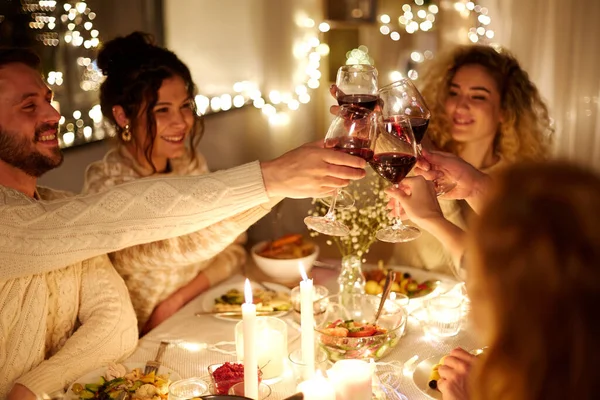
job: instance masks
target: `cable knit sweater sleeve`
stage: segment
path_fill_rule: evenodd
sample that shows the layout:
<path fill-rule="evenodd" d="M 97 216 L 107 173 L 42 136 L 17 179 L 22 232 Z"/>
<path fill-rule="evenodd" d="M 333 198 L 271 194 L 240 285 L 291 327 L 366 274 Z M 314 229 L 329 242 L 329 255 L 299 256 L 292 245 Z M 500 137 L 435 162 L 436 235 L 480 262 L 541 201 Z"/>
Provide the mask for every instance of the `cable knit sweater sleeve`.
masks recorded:
<path fill-rule="evenodd" d="M 5 279 L 13 278 L 42 273 L 99 255 L 144 243 L 180 236 L 203 229 L 231 216 L 232 225 L 247 226 L 262 216 L 271 207 L 256 207 L 269 201 L 265 188 L 259 164 L 255 162 L 232 169 L 199 176 L 142 179 L 120 185 L 105 192 L 53 201 L 34 201 L 11 189 L 0 187 L 0 231 L 0 269 Z"/>
<path fill-rule="evenodd" d="M 60 390 L 83 374 L 129 355 L 136 348 L 138 333 L 135 315 L 124 283 L 110 263 L 107 256 L 99 256 L 83 262 L 82 269 L 78 318 L 81 325 L 58 352 L 23 375 L 15 381 L 30 389 L 39 396 Z"/>
<path fill-rule="evenodd" d="M 178 267 L 185 267 L 191 264 L 209 260 L 223 251 L 230 252 L 233 257 L 221 257 L 217 266 L 207 268 L 226 271 L 236 269 L 245 261 L 245 257 L 240 257 L 238 249 L 234 246 L 229 247 L 254 223 L 267 214 L 277 201 L 275 200 L 258 208 L 252 219 L 246 219 L 239 221 L 235 215 L 201 230 L 188 234 L 160 241 L 142 244 L 123 249 L 110 255 L 111 259 L 119 271 L 124 267 L 126 271 L 137 270 L 144 270 L 151 271 L 157 266 L 170 265 L 175 272 Z M 140 174 L 134 169 L 125 164 L 129 159 L 122 155 L 123 151 L 109 154 L 110 161 L 104 160 L 93 163 L 86 169 L 84 188 L 84 193 L 93 193 L 102 192 L 119 185 L 141 178 Z M 206 162 L 202 154 L 197 153 L 196 158 L 193 162 L 187 157 L 182 163 L 186 168 L 185 175 L 201 175 L 209 172 Z M 232 266 L 222 265 L 226 259 L 232 262 Z M 221 279 L 217 273 L 214 277 L 217 284 Z M 178 170 L 179 175 L 184 175 Z"/>

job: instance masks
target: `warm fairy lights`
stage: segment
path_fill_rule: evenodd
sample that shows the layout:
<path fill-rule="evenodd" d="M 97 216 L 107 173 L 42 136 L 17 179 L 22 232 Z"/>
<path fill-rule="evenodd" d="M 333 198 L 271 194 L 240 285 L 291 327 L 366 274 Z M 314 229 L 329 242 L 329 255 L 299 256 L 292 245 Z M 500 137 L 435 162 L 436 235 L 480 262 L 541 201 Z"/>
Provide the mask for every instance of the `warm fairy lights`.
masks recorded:
<path fill-rule="evenodd" d="M 272 125 L 285 125 L 289 120 L 288 113 L 298 110 L 302 104 L 308 104 L 311 99 L 311 92 L 319 87 L 322 74 L 320 70 L 321 58 L 329 55 L 329 45 L 320 42 L 319 35 L 330 30 L 332 26 L 327 22 L 318 22 L 306 15 L 296 18 L 296 25 L 301 29 L 300 38 L 294 43 L 293 54 L 297 61 L 298 70 L 294 75 L 298 80 L 291 91 L 272 90 L 264 94 L 257 83 L 248 81 L 236 82 L 229 93 L 211 96 L 199 95 L 195 98 L 199 115 L 235 109 L 250 104 L 262 111 Z M 96 15 L 84 1 L 22 0 L 23 10 L 31 15 L 30 29 L 42 31 L 36 36 L 45 46 L 57 46 L 64 43 L 93 52 L 100 44 L 99 31 L 93 27 Z M 425 4 L 425 0 L 414 0 L 402 6 L 403 15 L 395 16 L 385 13 L 378 16 L 380 33 L 398 42 L 403 35 L 433 30 L 440 8 L 435 4 Z M 103 127 L 100 106 L 96 105 L 88 111 L 76 110 L 69 116 L 61 118 L 62 131 L 61 146 L 70 146 L 79 140 L 84 142 L 103 139 L 106 133 Z M 477 25 L 469 30 L 468 37 L 471 42 L 487 42 L 494 37 L 494 31 L 488 28 L 491 22 L 487 9 L 470 1 L 461 0 L 449 4 L 466 19 L 476 13 Z M 80 86 L 83 91 L 97 91 L 104 77 L 92 57 L 79 56 L 77 60 L 81 78 Z M 347 64 L 367 63 L 372 64 L 373 60 L 365 46 L 361 46 L 346 53 Z M 62 86 L 64 77 L 62 71 L 50 71 L 47 76 L 47 83 L 52 87 Z M 414 64 L 433 58 L 433 52 L 429 50 L 422 52 L 415 50 L 409 55 Z M 401 71 L 392 71 L 389 77 L 392 81 L 405 77 Z M 405 74 L 412 79 L 418 79 L 417 70 L 410 70 Z"/>
<path fill-rule="evenodd" d="M 396 41 L 400 40 L 402 28 L 407 34 L 413 34 L 419 31 L 427 32 L 433 28 L 440 8 L 434 4 L 425 5 L 424 0 L 414 0 L 412 4 L 404 4 L 402 7 L 403 14 L 397 18 L 398 23 L 397 27 L 392 25 L 392 17 L 387 14 L 382 14 L 377 18 L 381 25 L 379 29 L 382 35 L 389 35 L 392 40 Z M 477 25 L 469 30 L 468 37 L 473 43 L 482 42 L 486 42 L 494 37 L 494 31 L 487 28 L 491 24 L 491 19 L 488 15 L 488 9 L 477 4 L 471 1 L 457 1 L 451 6 L 465 18 L 469 18 L 472 13 L 476 13 Z"/>

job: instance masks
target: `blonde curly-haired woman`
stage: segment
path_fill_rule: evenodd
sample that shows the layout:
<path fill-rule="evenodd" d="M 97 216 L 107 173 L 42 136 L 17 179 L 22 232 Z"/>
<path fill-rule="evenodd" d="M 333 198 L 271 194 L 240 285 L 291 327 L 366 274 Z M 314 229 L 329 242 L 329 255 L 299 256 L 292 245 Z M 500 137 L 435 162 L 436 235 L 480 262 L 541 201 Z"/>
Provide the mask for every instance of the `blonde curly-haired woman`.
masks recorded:
<path fill-rule="evenodd" d="M 426 137 L 435 148 L 453 153 L 486 173 L 493 173 L 505 166 L 521 160 L 543 160 L 549 156 L 551 124 L 547 108 L 534 84 L 515 58 L 509 52 L 482 45 L 463 45 L 435 58 L 424 74 L 420 85 L 421 91 L 431 111 L 431 118 Z M 395 246 L 392 258 L 394 264 L 408 265 L 450 274 L 454 271 L 454 265 L 450 256 L 437 239 L 425 232 L 417 240 Z M 462 228 L 466 228 L 466 222 L 471 211 L 464 201 L 447 200 L 440 202 L 446 218 Z"/>

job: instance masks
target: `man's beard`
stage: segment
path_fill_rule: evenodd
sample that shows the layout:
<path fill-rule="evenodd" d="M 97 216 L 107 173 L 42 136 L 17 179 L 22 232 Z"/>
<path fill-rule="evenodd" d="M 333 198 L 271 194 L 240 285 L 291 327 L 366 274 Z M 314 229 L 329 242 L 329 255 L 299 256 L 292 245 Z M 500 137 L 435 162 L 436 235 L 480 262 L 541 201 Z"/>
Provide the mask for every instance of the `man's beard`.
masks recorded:
<path fill-rule="evenodd" d="M 10 132 L 5 130 L 0 127 L 0 160 L 5 162 L 21 170 L 27 174 L 36 178 L 41 176 L 48 171 L 60 166 L 63 160 L 62 152 L 58 146 L 53 150 L 52 156 L 47 156 L 41 153 L 35 148 L 35 144 L 44 132 L 51 130 L 55 130 L 58 136 L 58 124 L 42 124 L 36 128 L 33 142 L 15 132 Z"/>

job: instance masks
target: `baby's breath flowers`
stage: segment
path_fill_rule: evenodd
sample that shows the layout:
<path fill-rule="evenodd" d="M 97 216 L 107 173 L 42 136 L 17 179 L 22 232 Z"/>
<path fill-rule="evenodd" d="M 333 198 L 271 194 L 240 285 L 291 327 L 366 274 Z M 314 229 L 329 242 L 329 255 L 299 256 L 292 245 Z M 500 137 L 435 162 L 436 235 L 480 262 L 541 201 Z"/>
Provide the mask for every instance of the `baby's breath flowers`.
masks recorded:
<path fill-rule="evenodd" d="M 342 257 L 354 255 L 362 259 L 376 239 L 375 233 L 388 224 L 387 198 L 383 190 L 387 187 L 387 183 L 371 170 L 363 180 L 353 182 L 345 190 L 353 196 L 355 203 L 351 208 L 335 210 L 336 219 L 347 225 L 350 229 L 350 235 L 343 237 L 333 237 L 325 242 L 329 245 L 336 244 Z M 309 210 L 309 215 L 320 216 L 325 215 L 328 208 L 315 199 L 313 209 Z M 313 231 L 309 234 L 314 237 L 320 234 Z"/>

